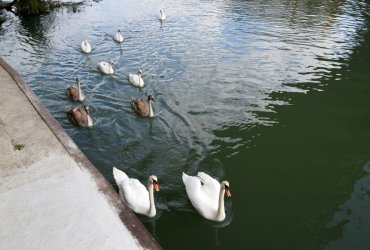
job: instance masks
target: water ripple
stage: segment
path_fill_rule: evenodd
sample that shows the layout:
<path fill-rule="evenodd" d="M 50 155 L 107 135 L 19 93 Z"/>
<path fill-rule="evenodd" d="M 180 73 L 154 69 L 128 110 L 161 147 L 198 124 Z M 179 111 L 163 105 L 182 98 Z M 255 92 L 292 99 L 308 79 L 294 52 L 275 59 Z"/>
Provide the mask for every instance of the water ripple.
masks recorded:
<path fill-rule="evenodd" d="M 310 6 L 304 1 L 267 1 L 147 1 L 107 1 L 84 6 L 76 14 L 67 9 L 35 20 L 19 19 L 14 16 L 2 25 L 3 33 L 0 37 L 1 55 L 18 70 L 65 129 L 103 173 L 108 173 L 114 164 L 142 177 L 154 172 L 159 176 L 174 176 L 183 171 L 195 172 L 203 168 L 223 176 L 222 166 L 203 166 L 205 158 L 220 150 L 219 143 L 227 145 L 225 151 L 228 156 L 238 154 L 240 148 L 248 146 L 250 141 L 241 141 L 237 134 L 232 138 L 218 132 L 234 126 L 240 131 L 257 125 L 271 126 L 279 122 L 263 114 L 274 112 L 274 106 L 289 105 L 289 100 L 280 101 L 270 97 L 273 92 L 289 92 L 306 93 L 308 85 L 318 83 L 323 77 L 332 77 L 332 70 L 343 67 L 360 40 L 359 33 L 366 28 L 364 15 L 365 3 L 359 1 L 315 2 Z M 83 89 L 86 93 L 95 124 L 93 129 L 83 130 L 71 125 L 63 111 L 66 106 L 79 105 L 68 100 L 65 95 L 65 87 L 73 83 L 76 76 L 80 76 Z M 152 119 L 145 119 L 134 113 L 129 102 L 132 97 L 145 97 L 152 93 L 158 101 L 153 105 L 157 116 Z M 127 80 L 127 74 L 142 69 L 146 86 L 142 89 L 133 88 Z M 97 69 L 98 61 L 113 60 L 116 73 L 112 76 L 104 76 Z M 86 55 L 80 52 L 80 43 L 87 38 L 92 45 L 92 54 Z M 114 43 L 113 36 L 121 28 L 126 40 L 121 44 Z M 168 20 L 162 23 L 158 20 L 159 6 L 167 11 Z M 170 185 L 182 185 L 180 179 Z"/>

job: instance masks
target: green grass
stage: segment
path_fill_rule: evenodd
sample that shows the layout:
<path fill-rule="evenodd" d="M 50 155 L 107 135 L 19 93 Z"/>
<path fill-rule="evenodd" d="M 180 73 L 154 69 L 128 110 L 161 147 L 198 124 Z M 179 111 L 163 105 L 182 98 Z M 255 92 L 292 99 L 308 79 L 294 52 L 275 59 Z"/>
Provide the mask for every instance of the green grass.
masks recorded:
<path fill-rule="evenodd" d="M 13 145 L 14 149 L 14 151 L 19 150 L 19 151 L 23 149 L 25 146 L 25 144 L 21 144 L 17 143 Z"/>

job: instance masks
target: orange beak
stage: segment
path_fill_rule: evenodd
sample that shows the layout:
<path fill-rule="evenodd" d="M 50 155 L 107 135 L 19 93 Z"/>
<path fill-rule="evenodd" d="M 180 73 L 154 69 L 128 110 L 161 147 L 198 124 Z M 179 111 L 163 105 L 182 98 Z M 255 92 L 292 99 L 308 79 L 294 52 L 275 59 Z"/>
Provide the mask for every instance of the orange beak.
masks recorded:
<path fill-rule="evenodd" d="M 229 189 L 224 190 L 226 191 L 226 195 L 229 197 L 231 197 L 231 193 Z"/>
<path fill-rule="evenodd" d="M 153 184 L 155 191 L 158 191 L 156 192 L 160 191 L 159 188 L 158 183 L 153 183 Z"/>

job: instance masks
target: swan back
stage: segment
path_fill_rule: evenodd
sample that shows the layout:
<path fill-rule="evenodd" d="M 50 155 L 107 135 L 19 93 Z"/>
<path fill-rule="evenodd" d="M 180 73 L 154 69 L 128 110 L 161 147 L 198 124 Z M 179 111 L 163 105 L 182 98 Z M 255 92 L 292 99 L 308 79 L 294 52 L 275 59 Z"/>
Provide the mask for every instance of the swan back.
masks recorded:
<path fill-rule="evenodd" d="M 86 53 L 90 53 L 91 51 L 91 47 L 90 43 L 86 40 L 85 40 L 81 43 L 81 47 L 80 45 L 82 52 Z"/>
<path fill-rule="evenodd" d="M 123 36 L 120 29 L 119 29 L 115 35 L 114 36 L 114 40 L 119 43 L 122 43 L 124 40 Z"/>
<path fill-rule="evenodd" d="M 77 125 L 78 125 L 82 127 L 92 127 L 93 125 L 92 119 L 89 112 L 89 106 L 85 105 L 84 105 L 81 107 L 67 108 L 66 111 L 71 121 Z"/>
<path fill-rule="evenodd" d="M 114 74 L 113 63 L 113 61 L 111 60 L 107 61 L 109 62 L 103 61 L 98 64 L 98 67 L 99 71 L 100 71 L 105 74 Z"/>

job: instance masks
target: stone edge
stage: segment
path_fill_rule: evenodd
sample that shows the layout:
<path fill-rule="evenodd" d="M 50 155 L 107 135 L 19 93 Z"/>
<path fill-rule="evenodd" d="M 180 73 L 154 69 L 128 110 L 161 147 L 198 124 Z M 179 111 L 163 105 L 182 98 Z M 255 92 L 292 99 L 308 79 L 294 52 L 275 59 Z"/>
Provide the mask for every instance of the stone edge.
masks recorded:
<path fill-rule="evenodd" d="M 0 65 L 7 71 L 41 117 L 60 142 L 78 165 L 81 168 L 88 171 L 92 177 L 100 191 L 108 200 L 110 204 L 116 208 L 119 214 L 119 217 L 122 222 L 136 239 L 143 248 L 150 249 L 162 249 L 158 243 L 134 214 L 127 205 L 122 202 L 118 194 L 111 185 L 105 178 L 87 158 L 78 147 L 47 109 L 41 102 L 29 86 L 22 79 L 16 70 L 11 67 L 1 56 L 0 58 Z"/>

